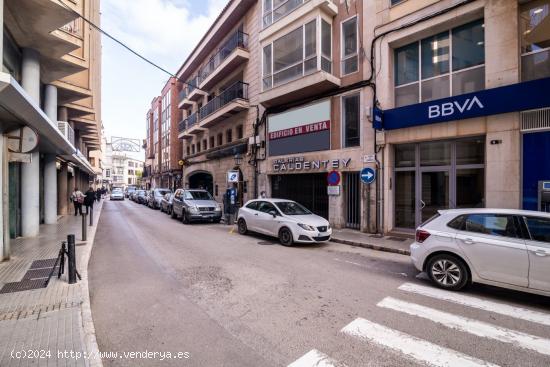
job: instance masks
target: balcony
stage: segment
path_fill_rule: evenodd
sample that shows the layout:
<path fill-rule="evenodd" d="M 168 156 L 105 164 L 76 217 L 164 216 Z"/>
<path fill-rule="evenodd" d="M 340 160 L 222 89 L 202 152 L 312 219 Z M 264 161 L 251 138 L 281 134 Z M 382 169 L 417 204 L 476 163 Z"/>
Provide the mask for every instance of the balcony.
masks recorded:
<path fill-rule="evenodd" d="M 270 107 L 291 101 L 306 98 L 319 93 L 340 87 L 341 79 L 326 71 L 331 69 L 330 61 L 323 57 L 321 58 L 320 69 L 312 66 L 317 63 L 317 58 L 313 58 L 314 64 L 310 64 L 308 60 L 296 64 L 264 78 L 263 83 L 264 90 L 259 96 L 259 102 L 266 107 Z"/>
<path fill-rule="evenodd" d="M 206 90 L 210 89 L 223 78 L 226 76 L 238 66 L 249 60 L 248 41 L 248 34 L 238 31 L 237 31 L 222 45 L 217 53 L 211 57 L 207 64 L 202 67 L 199 71 L 199 85 L 200 89 Z"/>
<path fill-rule="evenodd" d="M 248 84 L 241 81 L 238 81 L 226 89 L 219 95 L 214 98 L 205 105 L 199 110 L 199 123 L 201 127 L 209 128 L 217 122 L 237 113 L 245 109 L 249 109 Z"/>
<path fill-rule="evenodd" d="M 198 75 L 187 81 L 179 95 L 180 98 L 178 106 L 180 108 L 186 108 L 192 106 L 194 102 L 207 95 L 204 91 L 197 87 L 199 84 L 199 79 Z"/>
<path fill-rule="evenodd" d="M 198 113 L 196 112 L 189 116 L 185 119 L 179 122 L 178 129 L 178 138 L 188 138 L 193 136 L 193 134 L 197 134 L 205 130 L 198 125 Z"/>

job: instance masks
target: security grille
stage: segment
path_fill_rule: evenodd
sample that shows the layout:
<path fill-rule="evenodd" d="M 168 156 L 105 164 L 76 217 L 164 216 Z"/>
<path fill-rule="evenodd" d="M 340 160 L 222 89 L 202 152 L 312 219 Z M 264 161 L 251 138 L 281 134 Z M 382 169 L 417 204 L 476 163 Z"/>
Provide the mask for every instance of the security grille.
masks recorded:
<path fill-rule="evenodd" d="M 546 130 L 550 129 L 550 108 L 545 108 L 541 109 L 525 111 L 521 112 L 521 131 L 525 132 L 541 130 Z"/>
<path fill-rule="evenodd" d="M 361 188 L 360 176 L 359 172 L 354 172 L 350 173 L 345 173 L 344 176 L 345 187 L 346 209 L 346 228 L 360 229 L 361 217 L 361 196 L 360 192 Z"/>

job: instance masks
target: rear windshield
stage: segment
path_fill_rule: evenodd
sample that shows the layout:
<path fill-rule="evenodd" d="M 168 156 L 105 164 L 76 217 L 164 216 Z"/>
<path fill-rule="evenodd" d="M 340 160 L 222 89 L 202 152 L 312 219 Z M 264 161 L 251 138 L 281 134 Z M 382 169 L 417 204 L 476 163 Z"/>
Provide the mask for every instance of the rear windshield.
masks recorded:
<path fill-rule="evenodd" d="M 171 193 L 171 191 L 169 190 L 157 190 L 156 193 L 157 196 L 163 196 L 167 194 L 167 193 Z"/>
<path fill-rule="evenodd" d="M 275 202 L 275 205 L 286 215 L 303 215 L 312 214 L 311 212 L 300 204 L 295 202 L 289 202 Z"/>
<path fill-rule="evenodd" d="M 118 188 L 114 188 L 116 189 L 113 189 L 113 193 L 118 193 L 122 192 L 122 189 Z"/>
<path fill-rule="evenodd" d="M 134 187 L 128 187 L 127 190 L 128 192 L 132 192 L 136 190 L 136 188 Z"/>
<path fill-rule="evenodd" d="M 440 215 L 441 214 L 437 213 L 431 217 L 427 220 L 421 224 L 421 227 L 426 225 L 432 221 L 440 216 Z"/>
<path fill-rule="evenodd" d="M 145 193 L 145 191 L 143 190 L 139 190 L 138 193 L 138 195 L 141 195 Z"/>
<path fill-rule="evenodd" d="M 185 194 L 185 199 L 188 200 L 214 200 L 210 193 L 206 191 L 186 191 Z"/>

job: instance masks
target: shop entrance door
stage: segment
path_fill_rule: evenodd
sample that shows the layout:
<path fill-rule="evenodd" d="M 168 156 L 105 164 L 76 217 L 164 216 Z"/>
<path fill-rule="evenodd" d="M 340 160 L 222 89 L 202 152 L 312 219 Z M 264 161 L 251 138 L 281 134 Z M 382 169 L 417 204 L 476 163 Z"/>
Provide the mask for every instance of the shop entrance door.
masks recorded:
<path fill-rule="evenodd" d="M 436 214 L 438 210 L 450 208 L 449 207 L 450 179 L 449 181 L 450 174 L 449 170 L 442 170 L 438 171 L 422 171 L 419 188 L 421 192 L 417 196 L 419 199 L 418 204 L 416 223 L 417 226 L 424 222 Z"/>
<path fill-rule="evenodd" d="M 311 174 L 295 174 L 277 175 L 271 176 L 272 194 L 273 198 L 289 199 L 297 202 L 303 205 L 314 213 L 328 219 L 328 199 L 326 177 L 326 173 L 315 173 Z"/>

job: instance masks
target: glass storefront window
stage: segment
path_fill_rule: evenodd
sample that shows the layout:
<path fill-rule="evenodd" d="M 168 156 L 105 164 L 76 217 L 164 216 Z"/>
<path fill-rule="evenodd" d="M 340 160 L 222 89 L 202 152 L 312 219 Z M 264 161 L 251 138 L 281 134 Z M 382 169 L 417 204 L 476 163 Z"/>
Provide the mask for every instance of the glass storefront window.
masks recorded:
<path fill-rule="evenodd" d="M 484 175 L 485 171 L 483 167 L 476 169 L 458 169 L 456 173 L 456 208 L 477 208 L 484 207 L 484 197 L 485 179 Z"/>
<path fill-rule="evenodd" d="M 434 141 L 396 145 L 394 149 L 394 215 L 396 228 L 408 228 L 413 229 L 441 209 L 452 208 L 485 207 L 485 137 L 473 137 L 464 139 L 445 141 Z"/>
<path fill-rule="evenodd" d="M 415 171 L 403 171 L 395 173 L 395 227 L 402 228 L 415 228 Z"/>
<path fill-rule="evenodd" d="M 420 144 L 420 166 L 443 166 L 450 165 L 451 157 L 451 146 L 450 142 L 443 141 L 441 142 L 438 141 L 434 142 L 428 142 Z"/>
<path fill-rule="evenodd" d="M 522 59 L 521 57 L 522 80 L 525 81 L 548 77 L 550 76 L 550 33 L 548 30 L 548 24 L 550 21 L 550 0 L 534 0 L 520 6 L 520 11 L 519 24 L 520 32 Z"/>
<path fill-rule="evenodd" d="M 474 138 L 476 139 L 463 140 L 457 141 L 456 146 L 456 165 L 480 164 L 484 164 L 485 156 L 485 140 L 482 138 Z"/>
<path fill-rule="evenodd" d="M 424 79 L 448 73 L 449 71 L 449 38 L 448 31 L 440 34 L 421 40 L 421 56 L 422 78 Z"/>
<path fill-rule="evenodd" d="M 395 107 L 403 106 L 481 90 L 485 88 L 485 82 L 484 21 L 481 19 L 421 40 L 394 50 L 395 78 Z"/>
<path fill-rule="evenodd" d="M 484 24 L 483 20 L 480 20 L 452 29 L 453 60 L 452 58 L 453 71 L 457 71 L 463 69 L 484 64 L 485 60 L 484 43 Z"/>
<path fill-rule="evenodd" d="M 395 146 L 395 167 L 413 167 L 415 166 L 416 144 L 403 144 Z"/>
<path fill-rule="evenodd" d="M 398 86 L 408 84 L 419 80 L 419 51 L 417 42 L 395 50 L 395 85 Z"/>

